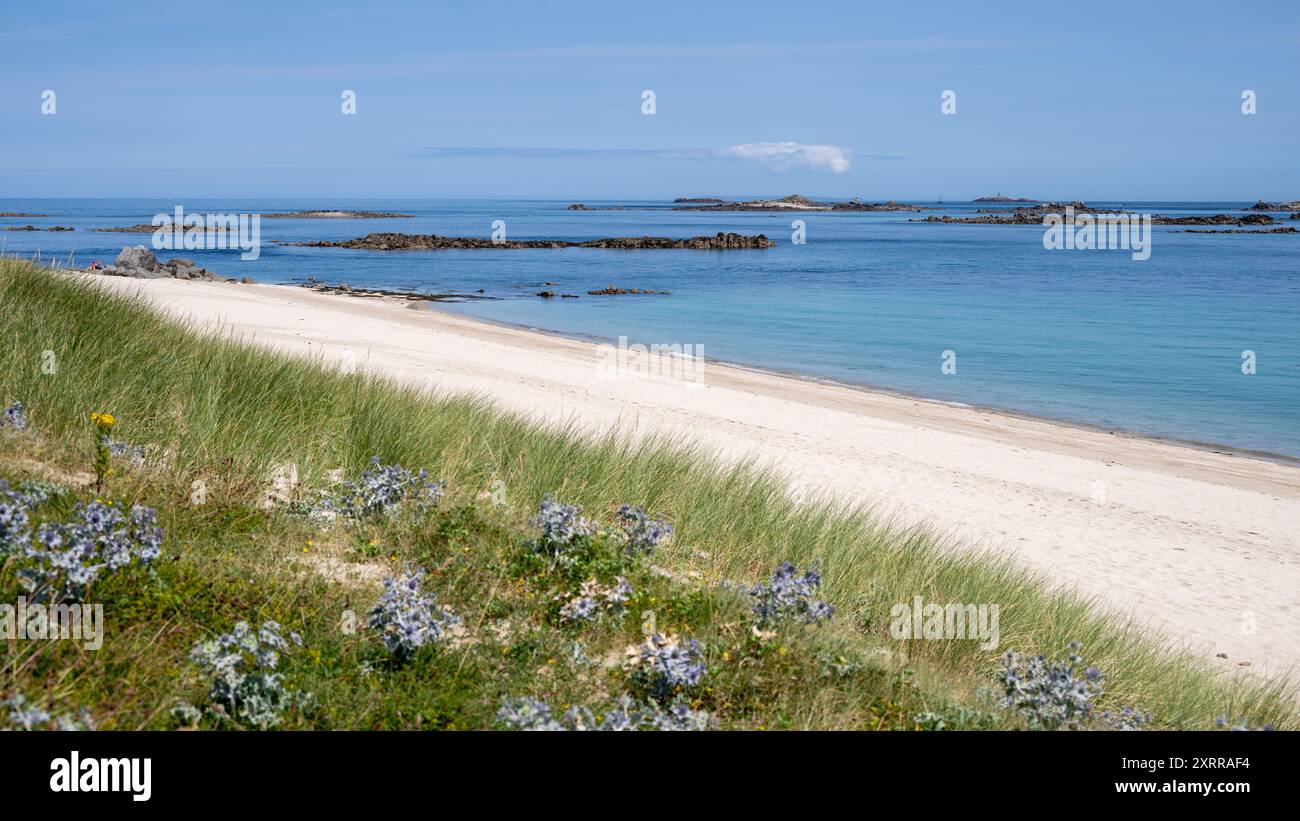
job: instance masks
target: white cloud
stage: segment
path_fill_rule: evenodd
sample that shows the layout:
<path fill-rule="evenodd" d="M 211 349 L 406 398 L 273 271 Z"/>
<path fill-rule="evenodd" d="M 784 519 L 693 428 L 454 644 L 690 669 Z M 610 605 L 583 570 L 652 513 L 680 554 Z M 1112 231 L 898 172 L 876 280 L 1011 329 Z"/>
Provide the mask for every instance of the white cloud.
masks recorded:
<path fill-rule="evenodd" d="M 828 170 L 838 174 L 851 170 L 851 152 L 834 145 L 810 145 L 788 141 L 742 144 L 721 150 L 722 155 L 737 157 L 761 163 L 777 171 L 784 171 L 794 168 L 805 168 L 813 170 Z"/>

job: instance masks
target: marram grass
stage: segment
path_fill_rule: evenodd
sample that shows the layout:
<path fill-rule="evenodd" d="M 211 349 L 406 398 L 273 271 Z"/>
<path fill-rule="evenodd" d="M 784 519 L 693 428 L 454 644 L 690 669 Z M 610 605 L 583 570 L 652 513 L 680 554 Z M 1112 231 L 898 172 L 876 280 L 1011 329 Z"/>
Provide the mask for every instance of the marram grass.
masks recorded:
<path fill-rule="evenodd" d="M 520 420 L 475 397 L 434 395 L 369 375 L 351 375 L 244 343 L 200 334 L 132 299 L 99 291 L 87 280 L 0 259 L 0 403 L 23 402 L 32 425 L 27 434 L 0 431 L 0 477 L 62 480 L 83 500 L 94 497 L 92 411 L 115 415 L 114 436 L 153 453 L 143 466 L 116 459 L 104 496 L 156 507 L 167 537 L 156 580 L 103 584 L 107 631 L 103 649 L 84 653 L 68 643 L 1 646 L 0 691 L 88 709 L 102 728 L 168 727 L 173 706 L 204 694 L 188 650 L 239 621 L 276 620 L 303 634 L 304 646 L 285 655 L 283 671 L 317 703 L 282 726 L 341 728 L 489 727 L 506 697 L 545 696 L 557 712 L 612 696 L 605 666 L 574 660 L 616 656 L 640 638 L 640 612 L 653 609 L 662 628 L 700 639 L 711 667 L 701 702 L 724 727 L 906 729 L 927 724 L 916 716 L 944 716 L 949 727 L 1022 727 L 1021 719 L 996 707 L 1004 652 L 1064 657 L 1072 640 L 1106 677 L 1097 710 L 1131 707 L 1152 713 L 1156 728 L 1210 728 L 1218 716 L 1281 728 L 1300 727 L 1290 684 L 1214 671 L 1132 621 L 1019 568 L 1006 557 L 962 550 L 921 529 L 897 530 L 859 507 L 790 501 L 784 478 L 753 465 L 731 465 L 687 441 L 611 433 L 600 437 Z M 654 558 L 660 569 L 639 578 L 636 610 L 625 621 L 578 634 L 546 621 L 545 584 L 513 574 L 510 565 L 540 500 L 548 493 L 606 521 L 623 502 L 665 515 L 676 529 L 671 544 Z M 261 506 L 273 471 L 293 464 L 303 487 L 326 487 L 331 470 L 355 477 L 372 459 L 426 469 L 447 488 L 438 511 L 425 519 L 321 530 L 301 517 Z M 379 579 L 412 566 L 426 571 L 439 601 L 458 608 L 469 639 L 393 668 L 374 668 L 374 638 L 342 627 L 350 617 L 360 622 L 380 593 Z M 824 596 L 838 610 L 831 624 L 756 639 L 744 619 L 745 602 L 715 585 L 720 580 L 754 583 L 786 560 L 821 570 Z M 1000 645 L 984 651 L 976 641 L 895 641 L 889 637 L 889 608 L 919 595 L 927 601 L 1000 604 Z M 0 573 L 0 602 L 19 595 L 10 563 Z M 191 504 L 201 486 L 205 504 Z"/>

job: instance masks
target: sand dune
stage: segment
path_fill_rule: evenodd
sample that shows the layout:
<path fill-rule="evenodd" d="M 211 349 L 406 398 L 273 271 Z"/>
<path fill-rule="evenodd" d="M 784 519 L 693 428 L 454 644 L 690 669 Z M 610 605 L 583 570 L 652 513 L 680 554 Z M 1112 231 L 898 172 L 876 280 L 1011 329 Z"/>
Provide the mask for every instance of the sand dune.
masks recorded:
<path fill-rule="evenodd" d="M 402 303 L 328 295 L 291 287 L 96 278 L 96 282 L 119 291 L 137 291 L 181 317 L 296 354 L 317 355 L 416 383 L 486 394 L 505 407 L 547 421 L 568 420 L 598 431 L 619 423 L 640 432 L 665 432 L 699 439 L 734 458 L 757 457 L 790 474 L 793 493 L 827 493 L 870 504 L 903 522 L 928 524 L 974 547 L 1009 551 L 1026 565 L 1153 624 L 1216 665 L 1271 675 L 1293 668 L 1300 659 L 1300 468 L 1243 456 L 708 363 L 684 379 L 651 378 L 626 367 L 609 369 L 609 351 L 588 343 L 479 323 L 435 311 L 406 310 Z"/>

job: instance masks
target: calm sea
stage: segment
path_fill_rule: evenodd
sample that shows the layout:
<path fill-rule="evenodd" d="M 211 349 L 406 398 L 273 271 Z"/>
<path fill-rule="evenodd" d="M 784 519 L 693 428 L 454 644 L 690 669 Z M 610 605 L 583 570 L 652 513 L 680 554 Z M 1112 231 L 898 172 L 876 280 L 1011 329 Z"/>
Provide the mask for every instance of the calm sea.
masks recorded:
<path fill-rule="evenodd" d="M 672 211 L 665 202 L 587 204 L 641 206 L 646 210 L 566 211 L 567 201 L 408 200 L 0 200 L 0 210 L 48 213 L 48 218 L 0 218 L 0 225 L 70 225 L 76 232 L 0 232 L 6 252 L 110 261 L 124 244 L 149 244 L 150 236 L 94 233 L 85 229 L 144 223 L 180 204 L 192 212 L 262 213 L 313 208 L 388 210 L 414 214 L 413 220 L 262 220 L 262 257 L 244 262 L 234 250 L 176 252 L 220 274 L 272 283 L 301 283 L 309 275 L 329 283 L 431 292 L 481 292 L 488 298 L 441 304 L 438 308 L 484 319 L 590 338 L 702 346 L 708 358 L 1136 432 L 1300 457 L 1300 235 L 1202 235 L 1156 226 L 1150 259 L 1135 262 L 1126 251 L 1044 250 L 1041 226 L 923 225 L 910 213 L 697 213 Z M 766 251 L 607 251 L 586 249 L 383 252 L 277 246 L 271 240 L 347 239 L 373 231 L 489 236 L 497 219 L 512 239 L 659 235 L 681 237 L 727 231 L 768 234 L 779 244 Z M 1127 203 L 1094 204 L 1164 214 L 1217 213 L 1241 209 L 1249 203 Z M 671 290 L 670 296 L 588 296 L 586 291 L 610 285 Z M 981 205 L 948 202 L 927 213 L 965 215 Z M 807 244 L 791 243 L 791 221 L 805 221 Z M 534 295 L 545 288 L 581 297 L 545 300 Z M 1257 373 L 1242 374 L 1242 355 L 1254 351 Z M 955 352 L 955 374 L 941 371 L 944 351 Z"/>

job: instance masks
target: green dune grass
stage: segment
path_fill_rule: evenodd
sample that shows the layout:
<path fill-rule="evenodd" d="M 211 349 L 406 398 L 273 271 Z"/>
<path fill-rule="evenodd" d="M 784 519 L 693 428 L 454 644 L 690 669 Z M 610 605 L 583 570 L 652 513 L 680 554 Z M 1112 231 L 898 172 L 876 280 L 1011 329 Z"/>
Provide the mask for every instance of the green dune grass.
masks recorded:
<path fill-rule="evenodd" d="M 140 303 L 16 260 L 0 260 L 0 402 L 21 401 L 28 410 L 32 432 L 0 436 L 0 476 L 60 478 L 73 487 L 91 467 L 91 411 L 113 413 L 116 438 L 153 448 L 144 466 L 116 460 L 107 495 L 156 507 L 167 538 L 157 580 L 107 581 L 100 590 L 109 625 L 104 648 L 90 654 L 63 647 L 7 649 L 0 689 L 88 707 L 104 727 L 164 727 L 174 703 L 202 699 L 203 688 L 186 656 L 191 645 L 243 619 L 275 618 L 303 634 L 306 646 L 285 657 L 285 674 L 316 695 L 316 709 L 292 716 L 290 727 L 491 727 L 498 703 L 508 695 L 544 695 L 554 705 L 597 702 L 621 681 L 573 660 L 576 640 L 593 659 L 617 652 L 640 637 L 639 612 L 654 609 L 661 627 L 700 638 L 709 659 L 709 691 L 697 697 L 724 727 L 905 728 L 931 725 L 936 714 L 955 727 L 1019 727 L 1021 720 L 995 706 L 1002 655 L 1008 650 L 1060 658 L 1072 640 L 1105 676 L 1099 710 L 1130 706 L 1153 713 L 1158 728 L 1208 728 L 1218 715 L 1289 729 L 1299 724 L 1289 683 L 1226 675 L 1172 648 L 1161 636 L 1018 567 L 1005 557 L 962 550 L 923 530 L 891 528 L 861 508 L 818 502 L 800 505 L 787 498 L 785 478 L 752 465 L 732 465 L 682 439 L 583 436 L 575 430 L 526 422 L 473 397 L 433 395 L 370 375 L 352 375 L 236 341 L 201 335 Z M 607 522 L 621 502 L 663 513 L 677 528 L 671 543 L 635 581 L 643 590 L 629 619 L 579 635 L 541 615 L 547 583 L 510 569 L 540 499 L 548 492 Z M 319 531 L 300 516 L 261 506 L 272 471 L 293 464 L 304 488 L 326 487 L 330 470 L 356 476 L 372 459 L 427 469 L 448 484 L 440 509 L 428 517 Z M 364 613 L 378 595 L 377 578 L 407 565 L 425 568 L 440 600 L 461 611 L 471 639 L 396 668 L 374 667 L 374 639 L 338 628 L 346 613 Z M 774 637 L 754 637 L 742 598 L 717 586 L 718 581 L 757 582 L 783 560 L 819 567 L 836 616 L 829 626 L 791 628 Z M 975 641 L 896 641 L 889 636 L 890 607 L 921 595 L 926 602 L 1000 605 L 1000 645 L 986 651 Z M 10 560 L 0 578 L 0 601 L 13 601 L 19 592 Z M 202 481 L 204 505 L 190 503 Z"/>

